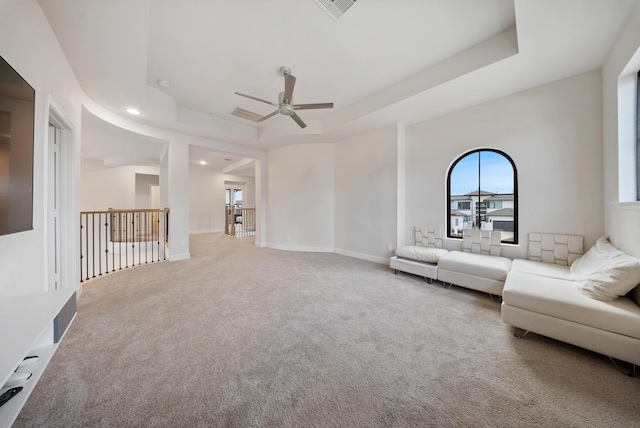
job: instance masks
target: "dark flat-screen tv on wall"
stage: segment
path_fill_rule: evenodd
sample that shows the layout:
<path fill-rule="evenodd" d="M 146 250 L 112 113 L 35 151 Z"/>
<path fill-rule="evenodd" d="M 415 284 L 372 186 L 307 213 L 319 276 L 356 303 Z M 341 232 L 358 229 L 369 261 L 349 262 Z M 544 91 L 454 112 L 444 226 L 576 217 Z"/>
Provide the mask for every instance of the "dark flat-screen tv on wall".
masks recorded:
<path fill-rule="evenodd" d="M 0 56 L 0 235 L 25 231 L 33 229 L 33 174 L 35 90 Z"/>

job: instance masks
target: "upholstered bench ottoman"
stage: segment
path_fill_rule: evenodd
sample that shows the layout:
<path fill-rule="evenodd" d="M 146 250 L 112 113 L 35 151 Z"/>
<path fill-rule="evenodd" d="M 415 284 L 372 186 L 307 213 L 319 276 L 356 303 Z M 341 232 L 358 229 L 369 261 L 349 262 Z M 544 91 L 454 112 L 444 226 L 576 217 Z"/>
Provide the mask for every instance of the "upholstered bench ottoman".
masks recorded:
<path fill-rule="evenodd" d="M 438 279 L 445 283 L 449 283 L 480 291 L 483 291 L 496 296 L 501 296 L 505 281 L 511 267 L 511 260 L 504 257 L 455 251 L 452 251 L 438 259 Z"/>

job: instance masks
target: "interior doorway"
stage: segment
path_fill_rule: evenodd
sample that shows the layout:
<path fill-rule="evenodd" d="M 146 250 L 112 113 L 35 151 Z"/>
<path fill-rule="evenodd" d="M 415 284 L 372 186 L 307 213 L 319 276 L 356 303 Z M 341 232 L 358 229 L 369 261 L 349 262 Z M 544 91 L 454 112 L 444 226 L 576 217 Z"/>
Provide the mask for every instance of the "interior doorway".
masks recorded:
<path fill-rule="evenodd" d="M 255 236 L 255 207 L 249 207 L 253 204 L 247 200 L 247 183 L 237 182 L 225 182 L 225 234 L 233 236 Z"/>
<path fill-rule="evenodd" d="M 229 235 L 236 236 L 237 231 L 241 230 L 243 220 L 242 216 L 243 200 L 244 186 L 239 184 L 225 183 L 225 233 Z"/>

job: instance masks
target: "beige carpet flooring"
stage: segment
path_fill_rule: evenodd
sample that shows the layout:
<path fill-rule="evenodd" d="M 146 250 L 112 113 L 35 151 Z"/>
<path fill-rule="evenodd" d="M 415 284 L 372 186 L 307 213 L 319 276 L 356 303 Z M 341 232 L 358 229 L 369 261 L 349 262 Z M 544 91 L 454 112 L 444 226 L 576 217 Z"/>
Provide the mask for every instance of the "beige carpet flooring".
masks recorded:
<path fill-rule="evenodd" d="M 536 335 L 517 340 L 500 320 L 500 307 L 486 295 L 457 287 L 447 289 L 407 274 L 394 275 L 387 266 L 333 254 L 288 252 L 254 247 L 251 238 L 234 238 L 218 234 L 192 235 L 190 260 L 132 268 L 88 282 L 78 303 L 78 315 L 14 425 L 18 427 L 445 427 L 640 427 L 640 379 L 622 376 L 605 357 Z"/>

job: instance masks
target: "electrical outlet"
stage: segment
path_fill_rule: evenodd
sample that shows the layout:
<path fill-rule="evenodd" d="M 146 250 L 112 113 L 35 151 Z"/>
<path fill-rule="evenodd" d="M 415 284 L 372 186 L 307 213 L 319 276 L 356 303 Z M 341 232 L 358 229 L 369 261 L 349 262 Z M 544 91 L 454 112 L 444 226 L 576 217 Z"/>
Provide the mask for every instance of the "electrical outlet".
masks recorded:
<path fill-rule="evenodd" d="M 387 243 L 386 246 L 387 251 L 392 251 L 393 249 L 393 248 L 391 243 Z"/>
<path fill-rule="evenodd" d="M 181 240 L 180 243 L 181 246 L 184 246 L 185 244 L 185 240 Z"/>

